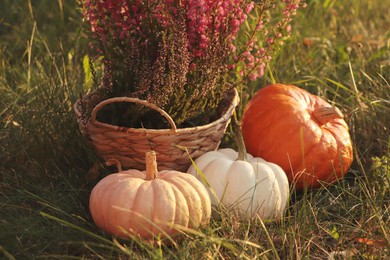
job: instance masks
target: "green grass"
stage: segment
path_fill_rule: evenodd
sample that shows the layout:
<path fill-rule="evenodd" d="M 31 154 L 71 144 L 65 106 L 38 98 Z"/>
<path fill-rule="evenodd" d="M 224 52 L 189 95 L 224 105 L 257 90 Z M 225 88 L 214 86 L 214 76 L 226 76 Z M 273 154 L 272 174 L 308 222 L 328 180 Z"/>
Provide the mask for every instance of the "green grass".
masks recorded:
<path fill-rule="evenodd" d="M 382 1 L 345 0 L 310 1 L 309 6 L 300 12 L 293 29 L 293 35 L 270 65 L 267 75 L 255 86 L 247 87 L 247 99 L 257 89 L 274 81 L 299 85 L 337 105 L 345 113 L 353 141 L 355 159 L 350 171 L 344 180 L 330 187 L 303 193 L 293 193 L 285 220 L 279 223 L 263 223 L 259 220 L 250 222 L 240 220 L 224 212 L 207 227 L 198 232 L 190 232 L 175 244 L 157 243 L 153 245 L 141 240 L 117 240 L 95 228 L 88 210 L 89 193 L 98 180 L 88 178 L 88 171 L 96 160 L 94 153 L 89 149 L 79 131 L 74 117 L 72 105 L 83 90 L 83 58 L 87 53 L 87 40 L 76 1 L 49 0 L 31 1 L 2 0 L 0 12 L 0 252 L 0 259 L 96 259 L 139 258 L 156 259 L 164 258 L 181 259 L 225 258 L 232 259 L 325 259 L 336 252 L 341 253 L 334 259 L 343 259 L 342 254 L 353 254 L 353 259 L 385 259 L 390 257 L 390 69 L 390 20 Z M 372 246 L 357 242 L 359 237 L 385 241 L 385 246 Z M 303 43 L 311 38 L 310 47 Z M 107 173 L 102 168 L 100 177 Z"/>

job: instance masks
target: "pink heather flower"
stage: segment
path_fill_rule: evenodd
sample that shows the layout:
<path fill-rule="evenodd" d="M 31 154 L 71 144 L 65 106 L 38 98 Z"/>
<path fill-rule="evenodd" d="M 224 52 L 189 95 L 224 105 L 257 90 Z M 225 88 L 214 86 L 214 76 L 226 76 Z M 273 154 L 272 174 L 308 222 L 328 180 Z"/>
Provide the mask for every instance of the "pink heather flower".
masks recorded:
<path fill-rule="evenodd" d="M 239 24 L 240 26 L 240 21 L 237 19 L 235 19 L 231 21 L 230 24 L 231 25 L 233 30 L 238 30 Z"/>
<path fill-rule="evenodd" d="M 235 64 L 230 64 L 229 66 L 228 64 L 228 69 L 231 70 L 235 69 L 236 65 L 235 67 Z"/>
<path fill-rule="evenodd" d="M 281 0 L 278 5 L 272 0 L 257 1 L 245 0 L 85 0 L 83 16 L 89 24 L 92 35 L 98 44 L 94 45 L 105 58 L 110 65 L 108 69 L 111 73 L 114 69 L 111 64 L 118 54 L 129 52 L 133 47 L 138 46 L 141 55 L 148 55 L 152 62 L 160 53 L 156 50 L 164 37 L 170 37 L 178 17 L 184 17 L 183 32 L 187 38 L 186 46 L 189 57 L 189 74 L 209 66 L 211 71 L 228 71 L 244 79 L 254 80 L 264 74 L 265 64 L 270 58 L 275 47 L 284 43 L 284 39 L 291 35 L 291 25 L 292 17 L 296 15 L 297 9 L 304 5 L 300 0 Z M 271 8 L 278 8 L 281 6 L 280 15 L 272 18 L 277 21 L 273 25 L 267 11 Z M 251 22 L 244 25 L 247 20 Z"/>
<path fill-rule="evenodd" d="M 254 73 L 250 75 L 250 80 L 253 81 L 259 77 L 258 74 Z"/>
<path fill-rule="evenodd" d="M 251 12 L 253 10 L 254 6 L 254 2 L 251 1 L 245 8 L 245 13 L 247 13 L 247 14 Z"/>
<path fill-rule="evenodd" d="M 263 21 L 259 20 L 259 21 L 256 27 L 256 30 L 261 30 L 263 27 Z"/>

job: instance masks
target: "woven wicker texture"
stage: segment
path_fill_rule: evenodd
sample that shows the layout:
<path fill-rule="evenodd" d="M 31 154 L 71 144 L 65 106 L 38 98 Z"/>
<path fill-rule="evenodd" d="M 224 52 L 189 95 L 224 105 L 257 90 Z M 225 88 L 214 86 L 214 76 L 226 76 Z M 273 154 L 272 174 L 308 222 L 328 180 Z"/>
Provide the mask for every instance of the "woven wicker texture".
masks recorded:
<path fill-rule="evenodd" d="M 117 97 L 98 102 L 97 92 L 93 92 L 83 97 L 83 102 L 89 107 L 93 107 L 91 115 L 87 122 L 82 122 L 81 103 L 80 99 L 75 103 L 74 108 L 77 120 L 79 124 L 81 132 L 86 136 L 98 155 L 104 160 L 117 159 L 124 168 L 128 168 L 141 170 L 145 170 L 145 152 L 153 150 L 157 153 L 158 170 L 171 169 L 182 171 L 187 171 L 191 163 L 190 156 L 193 160 L 206 152 L 217 149 L 229 123 L 235 108 L 239 101 L 237 90 L 233 89 L 226 96 L 229 102 L 229 105 L 219 119 L 206 125 L 188 128 L 177 128 L 173 120 L 165 111 L 146 101 L 135 98 L 125 97 Z M 96 115 L 101 108 L 107 105 L 116 102 L 128 102 L 137 103 L 148 107 L 159 112 L 169 122 L 171 129 L 160 129 L 130 128 L 117 126 L 104 123 L 96 120 Z"/>

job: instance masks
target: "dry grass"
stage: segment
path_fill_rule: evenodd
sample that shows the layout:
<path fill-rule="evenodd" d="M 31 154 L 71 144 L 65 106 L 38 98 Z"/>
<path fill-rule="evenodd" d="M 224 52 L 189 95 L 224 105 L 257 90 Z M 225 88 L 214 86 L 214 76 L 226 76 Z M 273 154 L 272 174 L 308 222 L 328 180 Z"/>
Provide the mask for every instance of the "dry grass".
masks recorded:
<path fill-rule="evenodd" d="M 223 211 L 209 226 L 200 231 L 189 231 L 176 245 L 159 241 L 154 245 L 138 239 L 128 240 L 117 240 L 95 228 L 88 211 L 88 196 L 97 179 L 87 179 L 88 171 L 96 159 L 78 131 L 71 106 L 82 90 L 84 78 L 82 64 L 87 46 L 76 1 L 24 1 L 2 0 L 9 8 L 0 10 L 0 172 L 0 255 L 7 259 L 142 259 L 216 259 L 387 259 L 390 255 L 390 142 L 389 135 L 390 121 L 389 36 L 388 25 L 390 21 L 381 1 L 310 1 L 309 7 L 302 11 L 295 25 L 293 38 L 289 41 L 270 66 L 267 75 L 255 85 L 249 86 L 245 94 L 247 98 L 257 89 L 273 81 L 297 84 L 337 104 L 347 116 L 354 144 L 355 160 L 345 180 L 330 187 L 302 193 L 293 192 L 286 217 L 281 222 L 243 221 Z M 375 244 L 364 243 L 359 238 L 370 238 Z M 100 178 L 108 172 L 102 168 Z"/>

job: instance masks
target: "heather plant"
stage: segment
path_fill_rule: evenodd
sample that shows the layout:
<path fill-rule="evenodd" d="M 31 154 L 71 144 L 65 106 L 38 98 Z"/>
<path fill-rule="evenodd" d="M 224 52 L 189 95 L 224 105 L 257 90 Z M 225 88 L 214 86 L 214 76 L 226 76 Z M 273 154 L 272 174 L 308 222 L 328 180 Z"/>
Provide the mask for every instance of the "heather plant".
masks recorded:
<path fill-rule="evenodd" d="M 220 102 L 225 92 L 234 87 L 238 88 L 261 77 L 267 64 L 275 51 L 290 34 L 292 18 L 301 5 L 300 0 L 267 0 L 259 1 L 237 0 L 179 0 L 85 0 L 83 16 L 91 28 L 91 49 L 94 56 L 102 58 L 104 68 L 101 84 L 102 97 L 125 96 L 137 97 L 153 103 L 167 111 L 178 125 L 194 120 L 198 123 L 207 123 Z M 137 115 L 141 118 L 143 111 L 131 112 L 132 116 Z"/>

